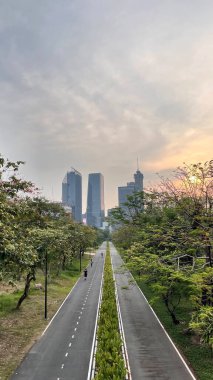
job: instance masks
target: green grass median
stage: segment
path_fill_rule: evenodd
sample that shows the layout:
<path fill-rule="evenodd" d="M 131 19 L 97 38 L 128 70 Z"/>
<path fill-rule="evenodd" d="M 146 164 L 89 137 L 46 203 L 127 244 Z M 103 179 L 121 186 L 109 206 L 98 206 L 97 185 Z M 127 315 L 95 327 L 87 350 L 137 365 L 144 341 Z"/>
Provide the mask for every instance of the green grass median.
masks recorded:
<path fill-rule="evenodd" d="M 124 380 L 126 373 L 125 366 L 122 354 L 122 343 L 119 331 L 119 326 L 117 312 L 117 308 L 115 296 L 115 289 L 109 248 L 107 248 L 104 271 L 104 280 L 102 301 L 98 326 L 98 332 L 97 336 L 98 344 L 96 355 L 96 372 L 95 380 Z"/>

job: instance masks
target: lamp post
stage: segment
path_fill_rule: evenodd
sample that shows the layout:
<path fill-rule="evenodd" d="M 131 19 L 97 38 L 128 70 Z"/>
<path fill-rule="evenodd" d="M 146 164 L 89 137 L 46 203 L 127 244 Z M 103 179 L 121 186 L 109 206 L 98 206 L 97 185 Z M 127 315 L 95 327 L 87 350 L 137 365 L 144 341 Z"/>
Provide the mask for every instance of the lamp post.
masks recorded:
<path fill-rule="evenodd" d="M 80 273 L 82 269 L 82 249 L 80 248 L 79 256 L 80 262 Z"/>
<path fill-rule="evenodd" d="M 46 320 L 47 318 L 47 284 L 48 268 L 48 261 L 47 248 L 45 248 L 45 305 L 44 316 Z"/>

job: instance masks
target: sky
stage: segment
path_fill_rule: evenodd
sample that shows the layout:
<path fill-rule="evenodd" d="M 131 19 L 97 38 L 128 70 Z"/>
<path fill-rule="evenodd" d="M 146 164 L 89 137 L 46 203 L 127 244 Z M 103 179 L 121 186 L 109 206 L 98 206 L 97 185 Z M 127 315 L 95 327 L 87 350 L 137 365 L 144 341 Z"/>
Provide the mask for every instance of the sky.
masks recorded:
<path fill-rule="evenodd" d="M 72 167 L 81 172 L 83 180 L 83 207 L 85 211 L 88 173 L 101 172 L 105 180 L 105 209 L 117 206 L 117 188 L 132 180 L 139 158 L 139 168 L 144 174 L 144 184 L 146 188 L 156 182 L 156 172 L 165 173 L 181 165 L 208 161 L 212 159 L 213 131 L 213 0 L 33 0 L 0 0 L 0 151 L 4 157 L 14 160 L 22 160 L 26 162 L 20 173 L 23 177 L 33 181 L 41 190 L 41 194 L 52 200 L 61 200 L 61 183 L 66 172 Z"/>

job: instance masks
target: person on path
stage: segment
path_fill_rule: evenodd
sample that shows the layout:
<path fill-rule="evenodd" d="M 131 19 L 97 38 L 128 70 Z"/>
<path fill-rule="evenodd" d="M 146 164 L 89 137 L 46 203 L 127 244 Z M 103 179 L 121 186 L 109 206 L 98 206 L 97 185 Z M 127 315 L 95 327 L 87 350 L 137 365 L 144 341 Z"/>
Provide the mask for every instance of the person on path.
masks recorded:
<path fill-rule="evenodd" d="M 103 257 L 103 252 L 101 252 L 101 257 Z"/>
<path fill-rule="evenodd" d="M 87 268 L 85 268 L 84 271 L 84 280 L 88 279 L 87 278 Z"/>
<path fill-rule="evenodd" d="M 91 266 L 92 268 L 93 262 L 92 257 L 90 261 Z"/>

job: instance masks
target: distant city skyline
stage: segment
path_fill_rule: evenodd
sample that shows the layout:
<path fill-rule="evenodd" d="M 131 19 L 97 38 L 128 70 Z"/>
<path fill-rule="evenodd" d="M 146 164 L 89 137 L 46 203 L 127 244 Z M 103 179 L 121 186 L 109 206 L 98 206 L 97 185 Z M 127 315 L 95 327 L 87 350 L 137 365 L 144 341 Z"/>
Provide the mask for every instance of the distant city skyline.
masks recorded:
<path fill-rule="evenodd" d="M 144 188 L 158 182 L 156 172 L 167 175 L 185 162 L 190 164 L 212 160 L 213 123 L 213 77 L 212 24 L 213 1 L 155 0 L 114 1 L 52 0 L 6 0 L 0 2 L 0 36 L 1 44 L 0 67 L 0 129 L 1 143 L 0 152 L 11 160 L 22 160 L 27 162 L 21 170 L 22 177 L 32 181 L 41 189 L 41 194 L 51 200 L 61 201 L 61 183 L 70 163 L 82 173 L 83 211 L 86 211 L 88 173 L 102 172 L 105 180 L 105 209 L 117 206 L 117 187 L 128 182 L 129 175 L 137 169 L 136 161 L 139 156 L 139 169 L 145 174 Z"/>
<path fill-rule="evenodd" d="M 80 172 L 73 168 L 67 171 L 62 182 L 62 194 L 61 199 L 63 204 L 69 206 L 72 211 L 73 218 L 77 221 L 81 222 L 83 220 L 83 216 L 85 215 L 87 224 L 92 226 L 101 227 L 105 216 L 107 216 L 107 211 L 112 208 L 105 208 L 104 177 L 102 173 L 88 173 L 88 180 L 87 191 L 86 195 L 87 199 L 86 212 L 83 211 L 82 194 L 82 177 Z M 126 183 L 128 184 L 122 186 L 118 185 L 116 189 L 117 191 L 117 203 L 112 206 L 115 207 L 123 207 L 123 205 L 127 200 L 127 196 L 132 195 L 134 191 L 144 191 L 143 181 L 144 183 L 144 176 L 137 166 L 137 169 L 135 173 L 131 173 L 134 180 Z"/>

